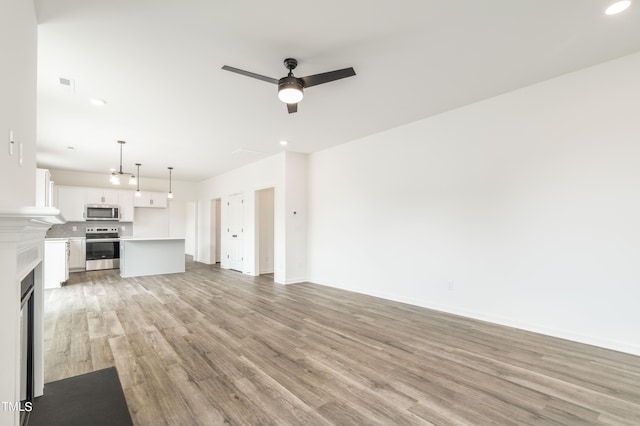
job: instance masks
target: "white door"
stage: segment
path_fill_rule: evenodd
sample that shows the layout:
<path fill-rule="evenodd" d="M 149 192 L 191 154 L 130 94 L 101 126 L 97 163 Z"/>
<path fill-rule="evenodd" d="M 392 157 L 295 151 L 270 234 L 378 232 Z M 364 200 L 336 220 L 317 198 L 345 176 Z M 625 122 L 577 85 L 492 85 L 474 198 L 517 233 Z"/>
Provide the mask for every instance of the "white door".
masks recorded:
<path fill-rule="evenodd" d="M 229 252 L 227 255 L 230 269 L 236 270 L 242 272 L 243 270 L 243 235 L 244 231 L 243 218 L 244 213 L 243 204 L 243 195 L 241 194 L 230 195 L 228 203 L 229 216 L 229 225 L 227 229 L 227 233 L 229 241 Z"/>

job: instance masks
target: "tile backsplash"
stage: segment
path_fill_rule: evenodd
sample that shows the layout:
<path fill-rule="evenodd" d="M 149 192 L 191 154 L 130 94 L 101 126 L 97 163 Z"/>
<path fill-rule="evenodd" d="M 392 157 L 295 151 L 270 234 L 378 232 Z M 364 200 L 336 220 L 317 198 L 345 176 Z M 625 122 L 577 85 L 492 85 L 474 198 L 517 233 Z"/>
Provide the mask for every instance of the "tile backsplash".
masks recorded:
<path fill-rule="evenodd" d="M 78 237 L 84 237 L 86 232 L 86 227 L 115 227 L 115 226 L 119 227 L 120 236 L 133 236 L 133 222 L 103 221 L 98 222 L 70 222 L 60 225 L 53 225 L 46 235 L 47 238 Z"/>

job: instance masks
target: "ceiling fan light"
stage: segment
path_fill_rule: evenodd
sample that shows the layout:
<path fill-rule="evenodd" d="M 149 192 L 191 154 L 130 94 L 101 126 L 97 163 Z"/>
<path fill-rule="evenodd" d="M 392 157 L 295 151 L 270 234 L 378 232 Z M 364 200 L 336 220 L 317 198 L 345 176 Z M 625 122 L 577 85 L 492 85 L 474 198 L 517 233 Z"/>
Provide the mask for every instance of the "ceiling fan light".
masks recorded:
<path fill-rule="evenodd" d="M 135 185 L 137 184 L 137 180 L 135 175 L 131 175 L 129 179 L 129 184 L 131 185 Z"/>
<path fill-rule="evenodd" d="M 111 176 L 111 183 L 114 185 L 120 185 L 120 178 L 117 174 L 113 173 Z"/>
<path fill-rule="evenodd" d="M 278 85 L 278 96 L 281 101 L 288 104 L 295 104 L 299 102 L 303 99 L 303 89 L 302 85 L 298 79 L 294 77 L 287 77 L 280 79 Z"/>
<path fill-rule="evenodd" d="M 278 96 L 281 101 L 288 104 L 294 104 L 300 102 L 303 98 L 303 92 L 295 88 L 287 88 L 279 90 Z"/>

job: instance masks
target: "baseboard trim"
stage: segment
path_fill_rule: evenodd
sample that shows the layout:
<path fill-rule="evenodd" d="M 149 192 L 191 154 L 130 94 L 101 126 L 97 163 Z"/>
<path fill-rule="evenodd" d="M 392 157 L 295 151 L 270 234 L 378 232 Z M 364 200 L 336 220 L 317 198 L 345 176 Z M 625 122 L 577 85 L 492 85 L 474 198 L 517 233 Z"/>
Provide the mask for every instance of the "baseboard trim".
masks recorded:
<path fill-rule="evenodd" d="M 308 281 L 316 284 L 359 293 L 384 299 L 452 314 L 514 328 L 554 337 L 634 355 L 640 356 L 640 345 L 626 342 L 622 342 L 597 336 L 586 335 L 568 330 L 552 328 L 502 317 L 482 312 L 463 309 L 451 306 L 430 303 L 422 300 L 410 299 L 382 292 L 370 291 L 372 290 L 347 287 L 332 283 L 310 278 Z"/>

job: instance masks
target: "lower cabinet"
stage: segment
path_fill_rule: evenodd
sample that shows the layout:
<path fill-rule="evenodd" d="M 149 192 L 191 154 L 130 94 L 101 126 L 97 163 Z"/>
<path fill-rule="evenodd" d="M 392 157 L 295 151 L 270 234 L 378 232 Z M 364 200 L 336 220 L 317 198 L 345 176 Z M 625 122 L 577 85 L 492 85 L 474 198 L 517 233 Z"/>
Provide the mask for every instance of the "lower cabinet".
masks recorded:
<path fill-rule="evenodd" d="M 70 250 L 69 259 L 69 269 L 71 272 L 82 271 L 86 270 L 86 238 L 82 237 L 76 238 L 70 238 L 69 241 Z"/>
<path fill-rule="evenodd" d="M 44 261 L 44 288 L 58 288 L 69 279 L 69 256 L 70 252 L 68 239 L 57 239 L 55 240 L 45 240 Z"/>

